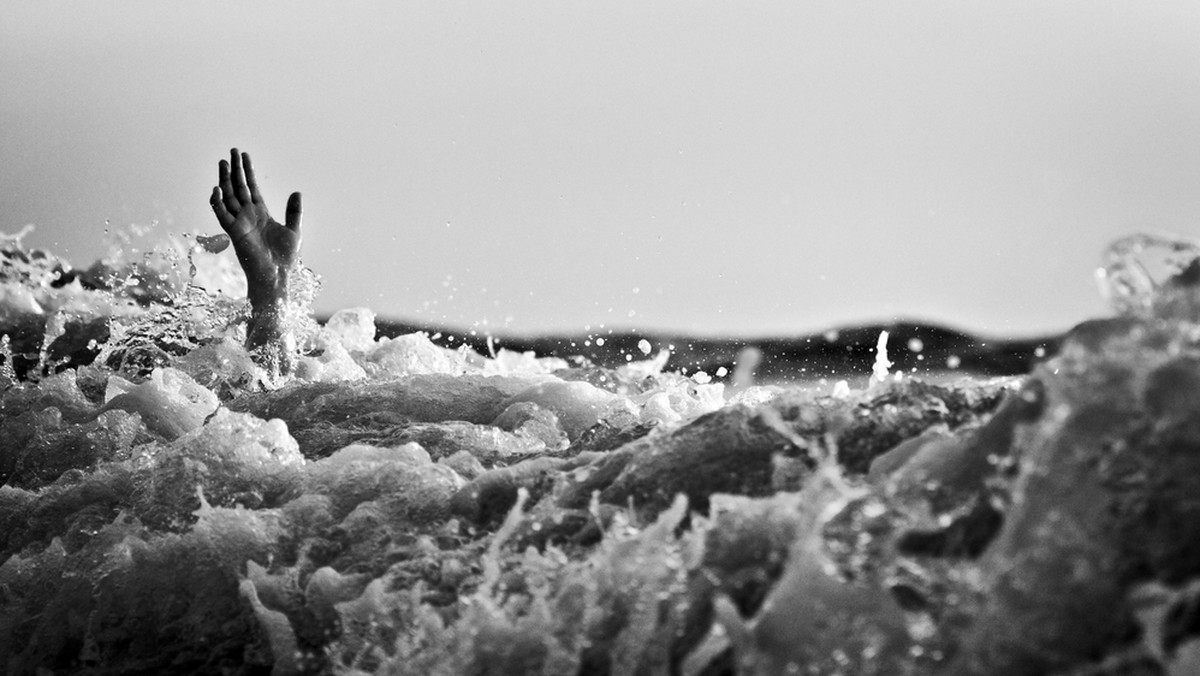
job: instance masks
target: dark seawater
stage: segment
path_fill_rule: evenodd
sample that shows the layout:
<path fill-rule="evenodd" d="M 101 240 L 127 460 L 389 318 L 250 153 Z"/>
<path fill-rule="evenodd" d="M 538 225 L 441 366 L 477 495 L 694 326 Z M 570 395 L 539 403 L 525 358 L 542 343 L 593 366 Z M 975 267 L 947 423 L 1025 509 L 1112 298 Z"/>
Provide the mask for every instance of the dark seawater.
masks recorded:
<path fill-rule="evenodd" d="M 542 357 L 583 358 L 597 366 L 615 368 L 633 360 L 646 359 L 643 341 L 648 342 L 652 354 L 663 348 L 672 350 L 667 369 L 716 374 L 722 369 L 733 374 L 746 350 L 757 350 L 758 364 L 754 371 L 754 382 L 774 384 L 802 383 L 869 375 L 876 357 L 876 345 L 881 331 L 889 332 L 888 355 L 893 364 L 892 371 L 925 377 L 952 377 L 956 375 L 997 376 L 1022 375 L 1056 352 L 1062 337 L 1054 335 L 1025 338 L 999 338 L 976 335 L 932 323 L 901 321 L 889 323 L 868 323 L 795 336 L 732 338 L 695 337 L 682 333 L 628 330 L 588 334 L 489 335 L 419 323 L 377 318 L 378 337 L 393 337 L 417 331 L 426 331 L 437 345 L 454 348 L 464 344 L 483 355 L 500 348 L 522 352 L 531 351 Z"/>
<path fill-rule="evenodd" d="M 104 265 L 74 274 L 50 254 L 0 246 L 0 569 L 0 674 L 621 674 L 628 673 L 925 675 L 929 674 L 1200 674 L 1200 245 L 1137 235 L 1115 243 L 1100 277 L 1116 316 L 1084 322 L 1061 337 L 998 340 L 922 323 L 867 324 L 801 336 L 729 340 L 629 331 L 586 335 L 494 336 L 375 319 L 365 308 L 338 312 L 320 329 L 305 314 L 292 327 L 309 345 L 290 381 L 273 384 L 230 333 L 241 302 L 170 282 L 173 270 L 195 282 L 192 252 L 154 271 L 139 263 L 115 275 Z M 1165 281 L 1151 274 L 1164 255 Z"/>

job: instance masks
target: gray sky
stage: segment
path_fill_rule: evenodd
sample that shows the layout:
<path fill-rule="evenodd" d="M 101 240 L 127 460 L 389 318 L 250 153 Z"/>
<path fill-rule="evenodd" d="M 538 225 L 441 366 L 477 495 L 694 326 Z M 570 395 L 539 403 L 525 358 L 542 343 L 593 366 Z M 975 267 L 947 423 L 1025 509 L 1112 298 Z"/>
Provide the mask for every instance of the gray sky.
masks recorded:
<path fill-rule="evenodd" d="M 0 0 L 0 230 L 37 224 L 27 244 L 52 248 L 82 266 L 104 251 L 103 226 L 159 221 L 162 230 L 218 232 L 207 204 L 218 162 L 233 144 L 252 153 L 265 196 L 279 218 L 292 190 L 305 192 L 305 261 L 326 279 L 318 310 L 366 304 L 382 314 L 517 332 L 631 326 L 729 334 L 784 333 L 894 317 L 931 319 L 986 333 L 1012 335 L 1059 330 L 1103 311 L 1091 274 L 1107 241 L 1141 228 L 1200 235 L 1200 2 L 1174 2 L 699 2 L 335 3 L 95 3 Z"/>

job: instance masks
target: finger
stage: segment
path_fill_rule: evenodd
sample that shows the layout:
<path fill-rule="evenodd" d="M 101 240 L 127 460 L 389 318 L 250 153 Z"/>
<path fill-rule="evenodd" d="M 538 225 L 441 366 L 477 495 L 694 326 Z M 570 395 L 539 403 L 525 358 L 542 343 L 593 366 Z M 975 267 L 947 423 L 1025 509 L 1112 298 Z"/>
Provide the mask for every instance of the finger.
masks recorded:
<path fill-rule="evenodd" d="M 252 202 L 252 197 L 247 187 L 243 170 L 241 155 L 236 148 L 232 148 L 231 155 L 232 183 L 236 198 L 242 204 L 248 204 Z"/>
<path fill-rule="evenodd" d="M 210 204 L 222 228 L 226 230 L 231 226 L 235 219 L 229 212 L 222 200 L 222 190 L 218 187 L 214 187 L 210 200 Z"/>
<path fill-rule="evenodd" d="M 229 213 L 234 214 L 240 212 L 241 206 L 234 195 L 231 181 L 229 165 L 224 159 L 219 162 L 219 181 L 218 186 L 221 192 L 224 205 Z"/>
<path fill-rule="evenodd" d="M 248 186 L 253 203 L 263 205 L 263 200 L 258 188 L 250 157 L 247 152 L 241 154 L 246 182 Z"/>
<path fill-rule="evenodd" d="M 300 235 L 302 215 L 302 206 L 301 193 L 295 192 L 289 198 L 287 205 L 285 221 L 285 225 L 288 229 L 293 231 L 298 236 Z"/>

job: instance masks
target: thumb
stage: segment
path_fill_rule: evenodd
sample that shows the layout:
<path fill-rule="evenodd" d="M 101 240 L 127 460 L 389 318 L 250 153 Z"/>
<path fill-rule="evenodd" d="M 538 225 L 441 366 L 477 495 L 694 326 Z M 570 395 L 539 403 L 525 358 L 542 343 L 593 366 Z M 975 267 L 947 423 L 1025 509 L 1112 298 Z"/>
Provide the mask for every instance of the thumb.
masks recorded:
<path fill-rule="evenodd" d="M 285 222 L 286 227 L 294 232 L 298 235 L 300 234 L 302 215 L 302 206 L 301 193 L 295 191 L 289 198 L 286 209 Z"/>

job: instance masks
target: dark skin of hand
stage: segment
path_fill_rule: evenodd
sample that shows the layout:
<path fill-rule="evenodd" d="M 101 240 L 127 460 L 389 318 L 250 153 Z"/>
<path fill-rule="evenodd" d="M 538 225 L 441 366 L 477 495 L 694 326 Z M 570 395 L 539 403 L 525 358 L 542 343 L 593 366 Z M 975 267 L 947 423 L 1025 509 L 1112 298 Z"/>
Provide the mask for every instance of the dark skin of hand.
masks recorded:
<path fill-rule="evenodd" d="M 229 236 L 240 264 L 246 275 L 252 312 L 247 338 L 247 348 L 253 350 L 276 343 L 282 337 L 281 316 L 287 297 L 289 277 L 299 258 L 302 210 L 300 192 L 293 193 L 287 203 L 285 221 L 282 225 L 271 217 L 259 190 L 249 155 L 233 148 L 228 162 L 222 160 L 219 164 L 219 184 L 213 189 L 210 204 L 222 228 Z"/>

